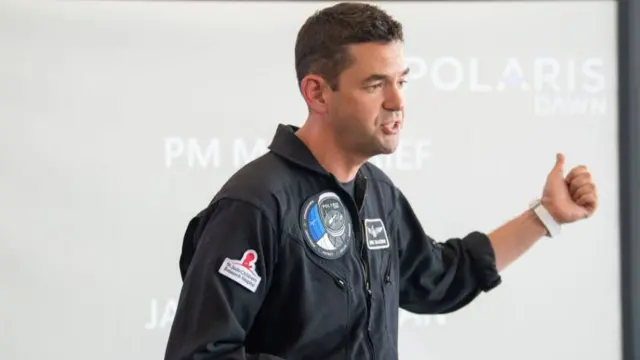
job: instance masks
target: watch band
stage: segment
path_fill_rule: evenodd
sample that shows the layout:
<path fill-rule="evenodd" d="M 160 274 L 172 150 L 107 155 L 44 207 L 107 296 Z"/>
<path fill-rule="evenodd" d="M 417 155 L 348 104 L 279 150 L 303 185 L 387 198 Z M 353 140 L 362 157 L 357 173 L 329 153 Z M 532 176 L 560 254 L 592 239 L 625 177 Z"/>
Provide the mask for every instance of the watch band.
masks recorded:
<path fill-rule="evenodd" d="M 540 220 L 543 224 L 547 230 L 547 237 L 554 237 L 560 234 L 561 230 L 561 225 L 555 220 L 544 206 L 539 199 L 535 199 L 530 205 L 530 207 Z"/>

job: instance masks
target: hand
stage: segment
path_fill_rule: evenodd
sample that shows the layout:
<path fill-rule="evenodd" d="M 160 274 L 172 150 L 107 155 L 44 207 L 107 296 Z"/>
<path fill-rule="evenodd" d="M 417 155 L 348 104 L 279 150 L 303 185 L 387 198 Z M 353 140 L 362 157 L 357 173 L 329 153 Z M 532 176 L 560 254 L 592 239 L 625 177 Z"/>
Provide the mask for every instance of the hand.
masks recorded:
<path fill-rule="evenodd" d="M 591 216 L 595 211 L 597 207 L 597 194 L 595 184 L 592 182 L 591 175 L 585 166 L 580 166 L 573 168 L 565 178 L 563 174 L 564 160 L 564 154 L 558 154 L 555 165 L 549 174 L 543 192 L 541 202 L 558 223 L 562 224 L 574 222 Z"/>

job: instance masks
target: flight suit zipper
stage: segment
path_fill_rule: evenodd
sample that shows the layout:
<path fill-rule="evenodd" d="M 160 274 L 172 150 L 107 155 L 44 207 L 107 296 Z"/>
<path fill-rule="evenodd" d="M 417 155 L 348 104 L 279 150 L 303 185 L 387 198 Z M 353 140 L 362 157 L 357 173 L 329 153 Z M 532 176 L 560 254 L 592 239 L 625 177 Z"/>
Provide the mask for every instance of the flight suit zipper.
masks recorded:
<path fill-rule="evenodd" d="M 356 219 L 355 223 L 357 223 L 360 234 L 359 239 L 361 243 L 359 259 L 361 269 L 364 282 L 366 305 L 366 325 L 365 330 L 367 333 L 367 338 L 369 345 L 369 350 L 373 360 L 376 358 L 373 341 L 369 330 L 371 314 L 371 300 L 372 294 L 369 276 L 369 271 L 367 263 L 366 250 L 366 231 L 363 220 L 362 222 L 360 216 L 363 209 L 367 191 L 367 179 L 365 175 L 363 178 L 363 194 L 359 206 L 356 199 L 351 198 L 351 202 L 356 210 Z M 343 190 L 336 178 L 331 174 L 332 180 Z"/>
<path fill-rule="evenodd" d="M 363 277 L 365 285 L 366 297 L 366 329 L 369 346 L 371 353 L 372 359 L 376 358 L 373 342 L 369 331 L 371 311 L 371 299 L 372 295 L 367 258 L 365 255 L 366 251 L 366 229 L 363 222 L 360 218 L 360 215 L 364 206 L 367 190 L 366 176 L 364 179 L 364 192 L 358 209 L 357 220 L 360 230 L 360 239 L 361 243 L 360 254 L 360 260 Z"/>

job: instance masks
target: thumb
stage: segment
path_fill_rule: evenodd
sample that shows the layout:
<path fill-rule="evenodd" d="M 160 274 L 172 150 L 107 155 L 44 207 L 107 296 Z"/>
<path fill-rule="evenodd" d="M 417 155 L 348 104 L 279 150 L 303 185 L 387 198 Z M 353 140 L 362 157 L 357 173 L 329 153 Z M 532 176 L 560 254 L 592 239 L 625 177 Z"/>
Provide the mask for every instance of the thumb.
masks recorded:
<path fill-rule="evenodd" d="M 562 153 L 558 153 L 556 156 L 556 162 L 553 169 L 552 168 L 552 172 L 562 175 L 564 170 L 565 158 L 563 154 Z"/>
<path fill-rule="evenodd" d="M 553 171 L 556 171 L 562 173 L 564 170 L 564 154 L 560 153 L 559 153 L 557 154 L 556 155 L 556 163 L 554 167 L 553 166 Z"/>

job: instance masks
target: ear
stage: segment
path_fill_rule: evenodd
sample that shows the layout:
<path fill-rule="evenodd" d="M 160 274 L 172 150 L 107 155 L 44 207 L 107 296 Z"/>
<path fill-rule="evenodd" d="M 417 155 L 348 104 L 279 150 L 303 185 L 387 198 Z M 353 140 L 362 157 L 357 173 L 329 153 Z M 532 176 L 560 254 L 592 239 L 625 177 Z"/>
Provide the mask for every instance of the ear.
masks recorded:
<path fill-rule="evenodd" d="M 316 75 L 308 75 L 302 79 L 300 86 L 300 90 L 310 110 L 320 113 L 326 112 L 326 102 L 325 93 L 329 86 L 325 80 L 321 77 Z"/>

